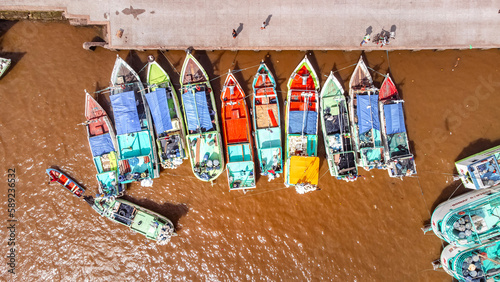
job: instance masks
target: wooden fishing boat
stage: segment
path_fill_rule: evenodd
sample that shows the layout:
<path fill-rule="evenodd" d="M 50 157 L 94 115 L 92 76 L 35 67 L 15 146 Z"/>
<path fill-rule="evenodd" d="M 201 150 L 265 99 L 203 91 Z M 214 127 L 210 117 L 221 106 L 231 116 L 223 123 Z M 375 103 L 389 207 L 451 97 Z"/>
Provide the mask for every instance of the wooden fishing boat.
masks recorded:
<path fill-rule="evenodd" d="M 411 176 L 416 174 L 416 167 L 413 154 L 411 154 L 405 124 L 403 105 L 404 101 L 400 98 L 396 87 L 388 73 L 381 86 L 379 93 L 379 102 L 380 118 L 382 125 L 382 138 L 385 150 L 385 158 L 389 175 L 393 177 Z"/>
<path fill-rule="evenodd" d="M 262 61 L 259 67 L 252 83 L 253 89 L 253 125 L 255 137 L 255 141 L 261 175 L 268 176 L 270 180 L 280 175 L 283 170 L 281 136 L 281 129 L 280 112 L 275 80 L 272 74 L 264 62 Z"/>
<path fill-rule="evenodd" d="M 351 132 L 353 136 L 355 146 L 358 153 L 358 167 L 362 167 L 366 170 L 370 170 L 374 168 L 384 169 L 384 149 L 381 136 L 380 127 L 380 121 L 378 109 L 378 89 L 374 87 L 372 78 L 361 56 L 350 80 L 349 87 L 349 113 L 351 121 Z"/>
<path fill-rule="evenodd" d="M 333 176 L 343 180 L 350 181 L 357 179 L 357 173 L 356 158 L 357 154 L 354 150 L 354 146 L 350 130 L 348 110 L 343 88 L 332 72 L 331 72 L 324 85 L 320 96 L 322 129 L 325 145 L 326 157 L 330 173 Z"/>
<path fill-rule="evenodd" d="M 222 141 L 220 133 L 215 100 L 208 76 L 203 68 L 190 52 L 188 52 L 182 68 L 180 79 L 181 89 L 181 97 L 187 131 L 186 141 L 188 148 L 192 169 L 194 174 L 199 180 L 206 181 L 213 181 L 223 172 L 224 160 L 222 153 Z"/>
<path fill-rule="evenodd" d="M 85 111 L 87 136 L 94 163 L 98 172 L 96 176 L 99 186 L 99 192 L 104 195 L 117 197 L 123 195 L 125 188 L 118 180 L 118 168 L 116 148 L 118 147 L 116 143 L 116 137 L 113 128 L 106 112 L 101 106 L 90 94 L 85 91 L 86 95 Z"/>
<path fill-rule="evenodd" d="M 470 189 L 483 189 L 496 186 L 500 184 L 500 146 L 496 146 L 494 147 L 455 162 L 458 173 L 464 187 Z"/>
<path fill-rule="evenodd" d="M 0 58 L 0 78 L 4 75 L 10 66 L 11 64 L 11 59 L 4 58 Z"/>
<path fill-rule="evenodd" d="M 444 271 L 459 281 L 468 282 L 491 282 L 500 281 L 500 241 L 496 241 L 472 247 L 464 247 L 449 245 L 444 248 L 439 259 L 439 266 L 443 267 Z"/>
<path fill-rule="evenodd" d="M 235 78 L 231 71 L 228 72 L 221 95 L 222 107 L 222 119 L 224 140 L 226 151 L 226 169 L 228 178 L 229 190 L 234 190 L 255 188 L 255 167 L 253 155 L 253 142 L 251 134 L 249 115 L 245 99 L 245 95 L 241 87 Z"/>
<path fill-rule="evenodd" d="M 56 169 L 48 168 L 50 169 L 46 169 L 46 173 L 47 173 L 50 179 L 50 182 L 56 182 L 60 184 L 73 194 L 79 198 L 84 194 L 85 190 L 73 180 L 68 176 L 62 172 Z"/>
<path fill-rule="evenodd" d="M 152 211 L 120 198 L 94 198 L 90 196 L 85 196 L 84 199 L 93 209 L 101 215 L 117 223 L 127 226 L 133 231 L 141 234 L 161 245 L 167 244 L 170 240 L 172 236 L 176 236 L 174 225 L 168 218 Z"/>
<path fill-rule="evenodd" d="M 153 179 L 159 177 L 159 171 L 158 156 L 154 139 L 153 125 L 149 108 L 146 102 L 144 88 L 137 74 L 124 60 L 117 56 L 111 78 L 111 92 L 110 99 L 113 111 L 117 137 L 118 153 L 119 179 L 119 183 L 129 183 L 135 181 L 140 181 L 143 186 L 151 186 Z"/>
<path fill-rule="evenodd" d="M 294 185 L 298 193 L 302 193 L 318 189 L 319 159 L 317 156 L 318 128 L 319 94 L 318 93 L 319 87 L 318 78 L 315 72 L 306 56 L 295 69 L 288 82 L 288 91 L 285 112 L 286 153 L 285 176 L 285 186 Z"/>
<path fill-rule="evenodd" d="M 149 91 L 146 95 L 147 103 L 153 117 L 159 161 L 163 168 L 168 169 L 176 168 L 187 158 L 185 142 L 185 130 L 181 111 L 175 90 L 168 75 L 160 65 L 154 61 L 154 57 L 150 56 L 147 68 L 147 82 Z"/>

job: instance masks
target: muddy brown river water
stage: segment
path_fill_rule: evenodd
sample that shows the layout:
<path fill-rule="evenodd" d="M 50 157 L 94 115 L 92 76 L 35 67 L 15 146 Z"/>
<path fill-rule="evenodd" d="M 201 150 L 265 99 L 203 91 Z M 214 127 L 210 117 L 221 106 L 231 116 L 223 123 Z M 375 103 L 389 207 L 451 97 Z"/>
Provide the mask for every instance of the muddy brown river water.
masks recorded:
<path fill-rule="evenodd" d="M 84 89 L 93 92 L 107 87 L 116 55 L 120 55 L 138 71 L 146 64 L 148 55 L 153 54 L 178 86 L 178 74 L 185 56 L 183 51 L 114 52 L 103 49 L 85 51 L 81 44 L 98 36 L 98 29 L 90 27 L 73 27 L 65 23 L 0 22 L 0 56 L 13 59 L 12 67 L 0 81 L 0 157 L 2 184 L 0 206 L 0 236 L 2 259 L 0 280 L 19 281 L 111 281 L 124 280 L 149 281 L 182 280 L 237 281 L 260 280 L 409 281 L 452 281 L 444 271 L 432 271 L 431 261 L 439 257 L 443 244 L 432 232 L 424 235 L 421 230 L 435 206 L 451 196 L 460 183 L 453 178 L 455 160 L 500 144 L 498 113 L 500 83 L 499 50 L 429 51 L 372 51 L 364 55 L 378 87 L 389 70 L 405 102 L 407 130 L 416 159 L 418 177 L 391 179 L 385 170 L 360 171 L 363 177 L 352 184 L 330 178 L 325 158 L 321 157 L 319 191 L 301 195 L 283 185 L 282 178 L 269 182 L 263 177 L 258 180 L 256 189 L 247 193 L 228 192 L 225 173 L 212 185 L 195 180 L 187 161 L 177 170 L 163 170 L 151 189 L 135 184 L 127 191 L 126 198 L 171 218 L 180 234 L 166 246 L 160 246 L 98 215 L 85 203 L 56 186 L 48 185 L 45 169 L 50 166 L 57 166 L 79 181 L 91 196 L 97 192 L 95 174 L 84 126 L 78 125 L 84 121 Z M 244 69 L 236 76 L 248 94 L 259 62 L 264 58 L 272 69 L 279 84 L 278 91 L 285 97 L 287 79 L 306 52 L 294 51 L 271 52 L 265 51 L 195 51 L 195 55 L 206 69 L 211 79 L 218 102 L 224 76 L 228 69 Z M 307 52 L 318 73 L 323 84 L 330 70 L 338 70 L 345 88 L 361 52 Z M 15 276 L 10 274 L 6 256 L 9 250 L 7 179 L 9 167 L 15 169 L 16 189 Z M 322 138 L 318 153 L 324 154 Z M 460 187 L 454 194 L 464 193 Z"/>

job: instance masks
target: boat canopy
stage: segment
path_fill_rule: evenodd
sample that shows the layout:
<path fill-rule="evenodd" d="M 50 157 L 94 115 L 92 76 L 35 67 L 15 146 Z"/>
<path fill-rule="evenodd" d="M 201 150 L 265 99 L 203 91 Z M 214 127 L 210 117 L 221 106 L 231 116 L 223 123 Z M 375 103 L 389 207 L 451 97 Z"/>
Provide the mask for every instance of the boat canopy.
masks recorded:
<path fill-rule="evenodd" d="M 299 184 L 303 184 L 308 183 L 314 185 L 318 185 L 319 169 L 319 159 L 320 158 L 316 157 L 291 156 L 289 170 L 290 168 L 289 177 L 289 183 L 294 185 Z"/>
<path fill-rule="evenodd" d="M 113 142 L 109 133 L 92 137 L 89 138 L 90 147 L 91 147 L 92 154 L 94 157 L 103 155 L 115 151 Z"/>
<path fill-rule="evenodd" d="M 386 123 L 386 127 L 387 135 L 406 132 L 402 103 L 396 103 L 394 104 L 390 104 L 384 105 L 384 114 Z"/>
<path fill-rule="evenodd" d="M 141 127 L 139 118 L 135 99 L 135 95 L 133 91 L 129 91 L 109 96 L 110 98 L 113 110 L 115 123 L 115 127 L 117 131 L 117 135 L 126 134 L 141 131 Z"/>
<path fill-rule="evenodd" d="M 189 93 L 183 94 L 183 102 L 185 109 L 186 114 L 186 118 L 188 125 L 188 130 L 197 130 L 201 128 L 207 131 L 211 130 L 213 127 L 211 120 L 205 91 L 204 90 L 193 93 L 188 89 Z"/>
<path fill-rule="evenodd" d="M 154 124 L 157 132 L 157 134 L 170 130 L 173 128 L 171 121 L 170 113 L 166 96 L 166 92 L 165 88 L 157 88 L 155 91 L 145 94 L 148 104 L 154 120 Z"/>
<path fill-rule="evenodd" d="M 317 112 L 313 111 L 289 111 L 289 126 L 288 128 L 289 134 L 302 134 L 302 133 L 310 135 L 315 135 L 317 130 Z"/>
<path fill-rule="evenodd" d="M 359 95 L 357 98 L 358 107 L 357 105 L 357 112 L 359 124 L 359 134 L 365 133 L 372 129 L 380 130 L 380 125 L 378 109 L 378 95 Z"/>

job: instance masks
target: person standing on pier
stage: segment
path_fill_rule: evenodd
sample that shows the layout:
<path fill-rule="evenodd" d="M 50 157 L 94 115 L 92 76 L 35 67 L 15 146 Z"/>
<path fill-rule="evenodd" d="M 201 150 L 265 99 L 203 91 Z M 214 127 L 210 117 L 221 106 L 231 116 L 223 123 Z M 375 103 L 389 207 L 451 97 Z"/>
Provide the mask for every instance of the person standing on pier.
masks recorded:
<path fill-rule="evenodd" d="M 235 29 L 233 29 L 232 34 L 234 40 L 237 36 L 238 35 Z"/>
<path fill-rule="evenodd" d="M 264 30 L 265 29 L 267 25 L 265 21 L 262 23 L 261 30 Z"/>

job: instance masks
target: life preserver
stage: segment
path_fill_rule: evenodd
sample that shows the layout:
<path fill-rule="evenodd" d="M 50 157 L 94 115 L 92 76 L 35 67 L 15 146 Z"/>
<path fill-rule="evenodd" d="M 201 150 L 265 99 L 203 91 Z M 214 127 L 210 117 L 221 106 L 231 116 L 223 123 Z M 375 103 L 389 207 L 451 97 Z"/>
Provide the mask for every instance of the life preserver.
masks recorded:
<path fill-rule="evenodd" d="M 201 90 L 201 87 L 198 85 L 196 85 L 196 90 L 199 91 Z"/>

